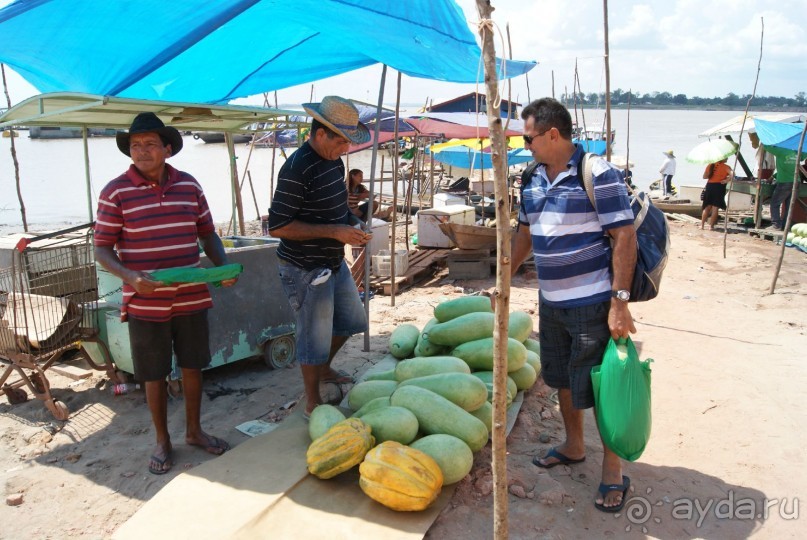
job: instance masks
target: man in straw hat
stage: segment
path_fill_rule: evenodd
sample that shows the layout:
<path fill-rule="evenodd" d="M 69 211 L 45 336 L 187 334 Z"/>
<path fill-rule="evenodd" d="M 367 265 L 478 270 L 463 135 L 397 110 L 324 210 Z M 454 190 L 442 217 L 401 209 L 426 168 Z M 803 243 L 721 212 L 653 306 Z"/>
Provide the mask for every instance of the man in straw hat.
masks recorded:
<path fill-rule="evenodd" d="M 670 196 L 674 194 L 672 183 L 672 179 L 676 170 L 676 160 L 673 150 L 669 150 L 662 153 L 666 156 L 658 172 L 662 175 L 662 183 L 663 194 L 666 196 Z"/>
<path fill-rule="evenodd" d="M 207 311 L 213 305 L 206 283 L 192 283 L 167 285 L 152 278 L 148 272 L 160 269 L 199 266 L 198 240 L 210 260 L 217 266 L 226 265 L 227 259 L 221 240 L 215 232 L 214 225 L 202 188 L 192 176 L 167 164 L 165 160 L 180 152 L 184 143 L 180 134 L 174 127 L 166 127 L 154 113 L 147 112 L 136 115 L 127 133 L 117 133 L 117 147 L 134 162 L 126 172 L 106 185 L 99 197 L 94 243 L 96 260 L 105 268 L 123 281 L 123 303 L 120 316 L 128 323 L 135 380 L 144 381 L 147 401 L 156 433 L 157 446 L 150 459 L 148 470 L 154 474 L 165 474 L 173 466 L 172 445 L 167 425 L 167 397 L 166 378 L 171 370 L 173 350 L 182 373 L 186 418 L 185 444 L 201 447 L 218 456 L 230 448 L 227 442 L 203 431 L 200 424 L 202 369 L 210 363 Z M 234 279 L 222 281 L 222 285 L 229 286 L 235 283 Z"/>
<path fill-rule="evenodd" d="M 277 251 L 282 285 L 296 316 L 297 359 L 300 363 L 306 396 L 304 416 L 308 417 L 313 409 L 322 402 L 319 387 L 321 382 L 344 384 L 353 383 L 352 377 L 341 371 L 334 370 L 330 364 L 336 353 L 351 335 L 365 331 L 368 325 L 364 309 L 350 271 L 344 260 L 344 245 L 360 246 L 366 244 L 372 236 L 355 225 L 360 223 L 349 208 L 344 164 L 340 156 L 346 153 L 351 145 L 367 142 L 370 137 L 367 127 L 360 123 L 357 108 L 348 100 L 335 96 L 327 96 L 319 103 L 307 103 L 302 106 L 313 119 L 308 140 L 290 156 L 279 172 L 278 181 L 269 212 L 269 235 L 282 239 Z"/>

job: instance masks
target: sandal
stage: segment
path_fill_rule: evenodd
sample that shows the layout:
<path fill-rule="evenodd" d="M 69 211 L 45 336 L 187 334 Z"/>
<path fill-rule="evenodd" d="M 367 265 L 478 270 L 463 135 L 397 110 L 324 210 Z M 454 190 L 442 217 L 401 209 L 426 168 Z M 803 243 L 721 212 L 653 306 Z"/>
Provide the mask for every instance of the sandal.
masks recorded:
<path fill-rule="evenodd" d="M 166 453 L 165 457 L 161 458 L 154 454 L 151 455 L 148 467 L 148 471 L 152 474 L 157 475 L 163 475 L 170 471 L 173 465 L 172 456 L 172 451 L 170 448 Z"/>
<path fill-rule="evenodd" d="M 335 375 L 330 375 L 326 377 L 321 378 L 320 382 L 324 383 L 347 384 L 351 384 L 355 383 L 355 379 L 350 375 L 346 372 L 342 370 L 334 370 Z"/>

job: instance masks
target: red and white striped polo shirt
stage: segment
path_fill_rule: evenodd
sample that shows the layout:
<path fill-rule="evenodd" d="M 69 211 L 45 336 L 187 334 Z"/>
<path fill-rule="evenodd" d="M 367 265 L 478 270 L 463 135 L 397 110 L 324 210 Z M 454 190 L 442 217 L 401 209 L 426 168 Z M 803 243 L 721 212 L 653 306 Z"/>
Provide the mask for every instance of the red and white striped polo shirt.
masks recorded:
<path fill-rule="evenodd" d="M 147 181 L 133 165 L 122 175 L 105 186 L 99 197 L 94 243 L 100 247 L 115 247 L 121 262 L 128 268 L 145 272 L 178 267 L 195 267 L 200 264 L 198 238 L 215 232 L 211 214 L 201 187 L 193 177 L 166 164 L 168 179 L 164 185 L 156 185 Z M 212 307 L 212 301 L 206 283 L 191 283 L 163 287 L 148 295 L 137 294 L 129 284 L 124 284 L 121 317 L 123 321 L 130 315 L 139 319 L 159 322 L 169 320 L 174 316 L 194 313 Z"/>

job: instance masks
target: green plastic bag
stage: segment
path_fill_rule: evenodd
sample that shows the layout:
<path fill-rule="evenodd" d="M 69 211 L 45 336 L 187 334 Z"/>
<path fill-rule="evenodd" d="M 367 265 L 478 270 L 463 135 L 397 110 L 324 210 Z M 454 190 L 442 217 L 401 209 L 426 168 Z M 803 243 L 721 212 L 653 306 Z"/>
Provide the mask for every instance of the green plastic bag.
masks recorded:
<path fill-rule="evenodd" d="M 243 265 L 236 263 L 208 268 L 193 267 L 164 269 L 155 271 L 150 274 L 153 279 L 169 285 L 177 283 L 210 283 L 217 287 L 221 285 L 221 280 L 231 279 L 237 277 L 243 270 Z"/>
<path fill-rule="evenodd" d="M 601 435 L 606 445 L 620 457 L 629 461 L 634 461 L 642 455 L 650 436 L 652 420 L 651 413 L 651 359 L 640 361 L 634 345 L 630 338 L 620 339 L 616 342 L 611 338 L 605 352 L 602 364 L 593 368 L 591 374 L 594 391 L 597 419 Z"/>

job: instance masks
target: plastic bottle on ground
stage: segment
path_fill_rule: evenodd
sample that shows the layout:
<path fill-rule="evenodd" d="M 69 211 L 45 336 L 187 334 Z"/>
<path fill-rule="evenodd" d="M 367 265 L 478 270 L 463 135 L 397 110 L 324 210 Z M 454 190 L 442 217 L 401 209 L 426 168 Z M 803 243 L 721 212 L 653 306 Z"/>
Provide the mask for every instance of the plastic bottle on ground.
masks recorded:
<path fill-rule="evenodd" d="M 112 394 L 116 396 L 126 394 L 132 391 L 140 389 L 140 384 L 134 383 L 124 383 L 120 384 L 114 384 L 111 388 Z"/>

